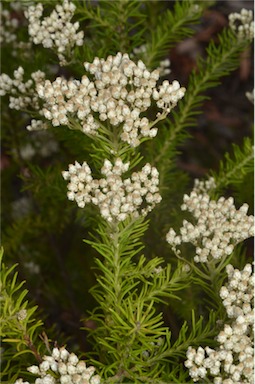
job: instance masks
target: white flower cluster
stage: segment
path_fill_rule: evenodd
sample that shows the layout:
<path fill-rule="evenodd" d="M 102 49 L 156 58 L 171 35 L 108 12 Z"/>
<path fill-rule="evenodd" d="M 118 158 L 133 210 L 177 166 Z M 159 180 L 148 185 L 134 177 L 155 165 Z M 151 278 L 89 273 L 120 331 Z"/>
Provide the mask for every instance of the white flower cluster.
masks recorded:
<path fill-rule="evenodd" d="M 235 332 L 243 334 L 247 332 L 247 324 L 252 326 L 253 322 L 253 311 L 251 305 L 253 302 L 254 275 L 252 273 L 252 266 L 247 263 L 242 272 L 236 269 L 230 264 L 226 266 L 226 271 L 228 275 L 228 284 L 222 287 L 220 291 L 220 295 L 223 301 L 223 305 L 225 306 L 228 317 L 235 319 L 240 326 L 238 327 L 239 331 Z"/>
<path fill-rule="evenodd" d="M 109 160 L 105 160 L 100 173 L 106 177 L 98 180 L 92 178 L 90 169 L 86 161 L 81 165 L 77 162 L 73 165 L 69 165 L 69 170 L 62 172 L 64 179 L 70 181 L 67 187 L 69 191 L 67 194 L 69 200 L 75 200 L 78 206 L 82 208 L 88 203 L 92 203 L 98 206 L 101 214 L 103 218 L 110 222 L 114 220 L 121 221 L 125 220 L 130 213 L 135 216 L 139 216 L 139 208 L 141 214 L 145 215 L 154 208 L 155 205 L 161 201 L 161 197 L 158 192 L 159 176 L 157 169 L 148 164 L 143 167 L 141 171 L 132 173 L 131 177 L 122 181 L 122 174 L 128 171 L 129 167 L 129 163 L 124 163 L 118 158 L 113 165 Z M 141 208 L 141 205 L 147 205 L 146 207 Z"/>
<path fill-rule="evenodd" d="M 254 27 L 253 14 L 252 10 L 242 9 L 240 13 L 231 13 L 229 16 L 229 25 L 231 29 L 235 32 L 240 40 L 249 39 L 247 40 L 252 40 L 254 37 Z"/>
<path fill-rule="evenodd" d="M 25 160 L 31 160 L 34 156 L 38 155 L 44 158 L 48 157 L 55 153 L 59 150 L 59 146 L 57 141 L 54 138 L 48 131 L 44 130 L 44 131 L 41 130 L 36 132 L 32 132 L 29 142 L 21 145 L 18 152 L 16 148 L 12 148 L 12 153 L 18 160 L 19 156 Z M 39 120 L 35 120 L 36 122 L 40 122 Z M 29 126 L 26 128 L 29 129 Z M 43 122 L 40 123 L 44 124 Z"/>
<path fill-rule="evenodd" d="M 26 309 L 22 309 L 16 313 L 16 316 L 18 320 L 19 321 L 21 322 L 26 319 L 27 315 L 27 311 Z"/>
<path fill-rule="evenodd" d="M 162 77 L 170 73 L 171 73 L 170 65 L 171 63 L 169 59 L 167 58 L 168 59 L 161 60 L 157 69 L 159 72 L 159 76 Z M 133 49 L 133 53 L 130 54 L 130 57 L 133 59 L 135 55 L 141 56 L 141 58 L 146 57 L 147 49 L 147 48 L 146 44 L 144 44 L 139 47 L 137 47 Z"/>
<path fill-rule="evenodd" d="M 32 208 L 32 204 L 31 199 L 28 199 L 30 198 L 23 196 L 25 197 L 21 197 L 13 201 L 11 204 L 10 214 L 14 220 L 20 219 L 25 217 L 25 216 L 31 212 Z"/>
<path fill-rule="evenodd" d="M 148 360 L 148 359 L 153 357 L 153 356 L 157 355 L 159 349 L 162 345 L 164 343 L 164 339 L 161 337 L 160 337 L 154 342 L 149 342 L 149 348 L 145 350 L 142 352 L 142 356 L 144 360 Z"/>
<path fill-rule="evenodd" d="M 19 2 L 12 2 L 8 4 L 3 3 L 4 6 L 9 5 L 11 9 L 3 9 L 2 2 L 0 4 L 1 29 L 0 27 L 0 43 L 2 48 L 6 44 L 11 44 L 11 49 L 10 51 L 11 55 L 15 57 L 21 54 L 24 56 L 32 55 L 29 51 L 31 48 L 31 43 L 23 41 L 18 41 L 17 37 L 17 33 L 18 29 L 22 26 L 22 4 Z"/>
<path fill-rule="evenodd" d="M 23 264 L 25 268 L 31 275 L 38 274 L 40 273 L 40 266 L 32 261 L 28 262 L 24 262 Z"/>
<path fill-rule="evenodd" d="M 1 18 L 0 39 L 0 43 L 1 45 L 15 42 L 17 38 L 16 32 L 19 25 L 19 22 L 17 18 L 11 16 L 11 12 L 7 9 L 2 9 L 2 3 L 0 3 L 0 14 Z"/>
<path fill-rule="evenodd" d="M 250 92 L 246 92 L 246 94 L 245 94 L 248 100 L 253 104 L 254 104 L 254 89 Z"/>
<path fill-rule="evenodd" d="M 0 75 L 0 96 L 4 96 L 9 94 L 9 108 L 17 110 L 23 110 L 31 108 L 36 111 L 40 114 L 42 114 L 39 103 L 40 99 L 36 90 L 36 85 L 37 85 L 45 81 L 45 73 L 39 70 L 31 74 L 31 79 L 24 81 L 24 69 L 21 67 L 14 71 L 14 79 L 11 79 L 8 75 L 4 73 Z M 30 123 L 26 128 L 31 131 L 42 130 L 46 129 L 48 126 L 46 122 L 39 120 L 32 119 Z"/>
<path fill-rule="evenodd" d="M 70 353 L 63 347 L 61 348 L 54 348 L 51 356 L 43 356 L 43 362 L 38 366 L 34 365 L 26 369 L 33 374 L 39 376 L 33 383 L 37 384 L 100 384 L 100 379 L 99 375 L 93 376 L 96 369 L 92 366 L 86 367 L 85 361 L 79 361 L 78 357 L 74 353 Z M 23 379 L 17 379 L 14 384 L 31 384 L 26 381 L 24 383 Z"/>
<path fill-rule="evenodd" d="M 13 1 L 9 3 L 11 8 L 14 12 L 21 12 L 23 11 L 23 7 L 24 5 L 22 1 Z"/>
<path fill-rule="evenodd" d="M 44 130 L 48 128 L 48 124 L 45 122 L 41 120 L 38 120 L 32 119 L 30 123 L 26 128 L 28 129 L 26 130 L 33 131 L 39 131 Z M 40 114 L 40 111 L 39 112 Z"/>
<path fill-rule="evenodd" d="M 134 147 L 139 145 L 141 137 L 155 137 L 158 129 L 153 126 L 160 120 L 164 119 L 171 110 L 184 95 L 185 89 L 175 80 L 171 85 L 167 80 L 157 88 L 156 83 L 159 78 L 159 71 L 149 72 L 142 61 L 138 61 L 137 65 L 129 58 L 128 54 L 119 53 L 114 57 L 109 55 L 106 60 L 96 57 L 92 63 L 84 63 L 85 68 L 96 80 L 91 82 L 85 74 L 80 81 L 76 80 L 68 81 L 59 77 L 52 83 L 48 80 L 43 84 L 38 85 L 37 89 L 40 97 L 46 101 L 43 111 L 44 117 L 52 121 L 52 125 L 57 126 L 63 124 L 71 124 L 69 117 L 77 117 L 84 133 L 89 134 L 95 134 L 101 122 L 108 120 L 112 126 L 122 125 L 121 139 Z M 151 105 L 151 99 L 155 100 L 158 108 L 162 109 L 154 122 L 150 122 L 146 117 L 140 117 L 141 113 L 145 112 Z"/>
<path fill-rule="evenodd" d="M 195 179 L 194 184 L 194 186 L 193 191 L 197 193 L 197 194 L 206 193 L 209 191 L 214 190 L 212 189 L 216 188 L 216 184 L 214 179 L 215 178 L 211 177 L 207 180 L 203 181 L 204 180 Z"/>
<path fill-rule="evenodd" d="M 207 193 L 200 194 L 193 190 L 190 195 L 184 195 L 183 204 L 180 209 L 189 211 L 193 216 L 196 221 L 196 225 L 184 220 L 183 225 L 180 230 L 180 235 L 177 236 L 175 231 L 171 228 L 166 237 L 167 241 L 176 252 L 176 247 L 182 243 L 189 242 L 196 246 L 196 255 L 193 261 L 205 263 L 211 259 L 218 260 L 226 255 L 230 255 L 233 251 L 235 245 L 244 240 L 254 235 L 254 216 L 247 216 L 248 205 L 244 204 L 237 210 L 234 205 L 234 201 L 232 197 L 227 199 L 220 197 L 218 201 L 211 200 Z"/>
<path fill-rule="evenodd" d="M 39 98 L 37 93 L 35 89 L 36 84 L 42 83 L 45 79 L 45 73 L 39 70 L 31 74 L 31 79 L 25 82 L 24 81 L 24 70 L 21 66 L 13 72 L 14 79 L 11 79 L 8 75 L 4 73 L 0 75 L 0 97 L 10 93 L 9 101 L 9 105 L 10 109 L 14 109 L 18 110 L 22 109 L 26 109 L 27 107 L 31 107 L 35 110 L 39 110 Z"/>
<path fill-rule="evenodd" d="M 195 382 L 208 376 L 213 377 L 213 384 L 227 384 L 254 383 L 254 358 L 253 337 L 254 311 L 252 307 L 254 294 L 254 276 L 251 265 L 247 264 L 242 271 L 235 269 L 230 264 L 226 268 L 228 275 L 228 285 L 221 288 L 220 295 L 223 300 L 223 304 L 226 308 L 227 314 L 232 324 L 225 324 L 223 329 L 216 338 L 219 343 L 219 347 L 215 350 L 208 347 L 204 348 L 200 347 L 196 350 L 191 347 L 188 348 L 187 355 L 188 360 L 186 360 L 185 365 L 189 370 L 190 375 Z"/>
<path fill-rule="evenodd" d="M 160 61 L 158 69 L 160 74 L 160 77 L 162 77 L 167 75 L 171 73 L 170 65 L 171 65 L 170 59 L 166 58 L 166 59 Z"/>
<path fill-rule="evenodd" d="M 71 20 L 73 18 L 76 7 L 75 5 L 67 0 L 64 0 L 62 5 L 58 4 L 49 16 L 44 18 L 41 20 L 43 13 L 43 5 L 40 3 L 31 6 L 25 11 L 25 15 L 29 23 L 28 31 L 34 44 L 41 44 L 46 48 L 56 49 L 61 66 L 66 64 L 66 56 L 70 56 L 72 48 L 76 45 L 79 46 L 83 45 L 84 31 L 76 32 L 79 28 L 79 22 L 72 23 Z"/>

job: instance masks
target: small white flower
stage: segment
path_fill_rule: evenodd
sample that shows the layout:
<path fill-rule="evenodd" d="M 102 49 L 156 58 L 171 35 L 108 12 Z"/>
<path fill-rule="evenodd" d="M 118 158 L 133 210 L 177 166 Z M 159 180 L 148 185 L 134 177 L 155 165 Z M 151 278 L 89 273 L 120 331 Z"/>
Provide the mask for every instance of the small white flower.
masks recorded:
<path fill-rule="evenodd" d="M 42 71 L 38 71 L 31 74 L 32 79 L 31 79 L 26 82 L 25 83 L 23 78 L 24 74 L 24 69 L 20 66 L 13 74 L 14 78 L 13 80 L 7 75 L 3 73 L 0 76 L 0 95 L 3 96 L 9 93 L 9 108 L 19 110 L 32 108 L 34 110 L 39 111 L 40 108 L 39 103 L 39 97 L 35 88 L 40 85 L 45 79 L 45 75 Z M 38 122 L 32 118 L 31 125 L 29 130 L 38 129 L 40 124 L 40 129 L 44 129 L 44 123 L 39 120 Z"/>
<path fill-rule="evenodd" d="M 26 309 L 22 309 L 18 312 L 17 313 L 16 315 L 18 320 L 19 321 L 21 322 L 26 319 L 27 315 L 27 311 Z"/>

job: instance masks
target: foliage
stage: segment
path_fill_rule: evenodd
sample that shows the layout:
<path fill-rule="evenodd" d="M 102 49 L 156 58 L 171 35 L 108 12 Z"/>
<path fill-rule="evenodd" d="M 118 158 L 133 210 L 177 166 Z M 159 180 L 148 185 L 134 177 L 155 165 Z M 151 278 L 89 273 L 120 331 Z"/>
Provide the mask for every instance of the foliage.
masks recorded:
<path fill-rule="evenodd" d="M 173 10 L 166 9 L 165 12 L 159 15 L 155 28 L 150 28 L 145 58 L 146 65 L 150 68 L 156 68 L 161 58 L 165 56 L 171 47 L 184 38 L 191 36 L 194 32 L 194 24 L 198 23 L 200 17 L 201 17 L 203 10 L 212 4 L 212 1 L 207 4 L 201 2 L 198 5 L 194 0 L 182 2 L 176 1 L 174 4 Z M 151 8 L 151 13 L 154 14 L 156 5 L 155 2 L 148 2 L 145 7 Z M 151 16 L 150 23 L 153 21 Z"/>
<path fill-rule="evenodd" d="M 232 153 L 226 153 L 224 160 L 220 162 L 219 169 L 217 172 L 211 172 L 216 182 L 216 191 L 213 193 L 219 196 L 222 190 L 230 187 L 235 190 L 240 192 L 236 194 L 240 196 L 242 189 L 245 189 L 245 185 L 247 188 L 247 177 L 252 179 L 253 175 L 254 151 L 253 144 L 250 137 L 245 137 L 242 146 L 239 146 L 235 144 L 232 145 Z"/>
<path fill-rule="evenodd" d="M 102 357 L 101 367 L 105 367 L 102 372 L 106 376 L 115 372 L 116 377 L 123 375 L 135 380 L 138 371 L 141 376 L 146 374 L 150 377 L 157 377 L 161 371 L 159 363 L 153 366 L 144 362 L 144 349 L 150 354 L 155 354 L 154 350 L 160 337 L 165 336 L 167 329 L 163 327 L 162 314 L 155 314 L 154 303 L 164 302 L 163 297 L 176 297 L 176 291 L 183 289 L 187 284 L 187 274 L 183 272 L 181 264 L 176 271 L 171 272 L 171 266 L 161 267 L 163 260 L 158 257 L 146 262 L 144 255 L 139 256 L 137 264 L 132 260 L 143 248 L 140 238 L 149 224 L 140 218 L 134 221 L 127 221 L 115 228 L 104 225 L 99 227 L 98 232 L 100 238 L 93 241 L 86 241 L 102 255 L 104 260 L 96 259 L 97 268 L 104 274 L 97 277 L 98 285 L 92 288 L 92 293 L 99 305 L 91 317 L 96 322 L 97 327 L 93 335 L 98 346 L 98 352 Z M 114 292 L 110 287 L 114 287 Z M 102 297 L 102 292 L 106 293 Z"/>
<path fill-rule="evenodd" d="M 35 313 L 38 307 L 29 305 L 26 299 L 28 291 L 23 288 L 25 281 L 19 283 L 17 279 L 18 275 L 15 271 L 17 264 L 9 268 L 2 262 L 3 254 L 3 249 L 1 249 L 0 259 L 1 267 L 0 283 L 1 283 L 1 331 L 0 335 L 2 341 L 3 355 L 1 373 L 1 378 L 5 378 L 12 384 L 19 373 L 26 369 L 29 358 L 26 354 L 32 354 L 39 362 L 41 359 L 40 352 L 46 349 L 39 337 L 39 331 L 41 333 L 43 321 L 35 319 Z"/>

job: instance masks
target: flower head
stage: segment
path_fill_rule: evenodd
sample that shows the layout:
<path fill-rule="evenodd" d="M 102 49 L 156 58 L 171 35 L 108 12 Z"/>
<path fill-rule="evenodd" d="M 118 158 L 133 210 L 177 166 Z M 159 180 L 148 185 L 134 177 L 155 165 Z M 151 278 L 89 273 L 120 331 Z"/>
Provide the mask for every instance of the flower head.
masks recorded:
<path fill-rule="evenodd" d="M 223 300 L 223 305 L 225 306 L 229 320 L 224 326 L 216 338 L 219 344 L 217 348 L 213 349 L 206 347 L 204 348 L 200 347 L 196 350 L 190 346 L 187 351 L 185 365 L 189 370 L 190 375 L 195 382 L 205 378 L 209 379 L 213 378 L 213 383 L 218 384 L 230 383 L 234 384 L 245 383 L 252 383 L 254 379 L 254 366 L 253 361 L 254 357 L 253 338 L 253 330 L 254 316 L 253 309 L 254 287 L 254 276 L 251 265 L 247 264 L 242 271 L 235 269 L 230 263 L 226 268 L 228 276 L 228 283 L 221 288 L 220 295 Z"/>
<path fill-rule="evenodd" d="M 123 180 L 122 175 L 129 170 L 129 163 L 124 163 L 118 158 L 113 165 L 107 158 L 100 172 L 104 177 L 100 179 L 93 179 L 90 168 L 85 161 L 82 165 L 77 162 L 73 165 L 69 165 L 69 170 L 62 173 L 65 180 L 69 180 L 67 197 L 71 200 L 75 200 L 79 207 L 83 208 L 86 204 L 91 203 L 97 205 L 103 218 L 110 222 L 114 220 L 121 221 L 125 220 L 130 214 L 137 216 L 140 214 L 145 215 L 152 210 L 156 203 L 162 201 L 158 191 L 159 177 L 158 171 L 149 164 L 145 165 L 140 172 L 133 172 L 130 177 Z"/>
<path fill-rule="evenodd" d="M 106 60 L 95 57 L 92 63 L 84 63 L 85 68 L 91 77 L 84 75 L 81 80 L 66 80 L 59 77 L 52 83 L 48 80 L 43 84 L 39 84 L 37 88 L 38 94 L 45 102 L 45 106 L 42 111 L 46 119 L 50 119 L 55 127 L 62 124 L 71 125 L 71 118 L 75 118 L 79 123 L 84 133 L 95 135 L 103 122 L 108 122 L 112 126 L 117 127 L 121 139 L 133 147 L 139 146 L 142 137 L 154 137 L 157 133 L 156 123 L 166 117 L 184 95 L 185 89 L 175 80 L 171 85 L 166 79 L 159 87 L 155 86 L 159 78 L 159 71 L 154 69 L 151 73 L 140 59 L 136 65 L 129 57 L 127 53 L 123 54 L 119 52 L 116 56 L 108 56 Z M 161 111 L 157 115 L 155 121 L 151 122 L 142 115 L 151 105 L 153 100 Z"/>
<path fill-rule="evenodd" d="M 214 188 L 214 183 L 212 179 L 206 184 L 195 182 L 195 186 L 190 195 L 184 195 L 182 209 L 191 213 L 194 219 L 194 223 L 184 220 L 180 231 L 180 235 L 176 235 L 174 230 L 170 229 L 166 238 L 168 243 L 175 249 L 179 244 L 189 242 L 196 246 L 196 255 L 194 258 L 195 262 L 200 262 L 205 263 L 211 259 L 218 260 L 227 255 L 231 254 L 236 244 L 254 235 L 254 216 L 247 216 L 248 205 L 244 204 L 238 209 L 235 208 L 233 197 L 227 199 L 220 197 L 217 201 L 211 200 L 209 196 L 206 192 L 201 192 L 209 188 Z"/>
<path fill-rule="evenodd" d="M 61 65 L 66 65 L 66 56 L 68 53 L 75 45 L 79 46 L 83 45 L 84 31 L 76 32 L 79 28 L 79 22 L 73 23 L 71 21 L 75 11 L 76 7 L 73 3 L 66 0 L 64 0 L 62 4 L 57 4 L 55 8 L 49 16 L 42 19 L 43 13 L 43 5 L 40 3 L 29 6 L 25 13 L 25 15 L 29 23 L 28 32 L 34 44 L 41 44 L 46 48 L 56 49 Z"/>
<path fill-rule="evenodd" d="M 246 40 L 244 39 L 252 40 L 254 37 L 254 27 L 253 14 L 252 10 L 242 9 L 240 13 L 231 13 L 229 16 L 229 25 L 231 29 L 235 32 L 240 40 Z"/>
<path fill-rule="evenodd" d="M 52 352 L 51 356 L 43 356 L 43 360 L 38 366 L 36 365 L 31 366 L 26 370 L 39 377 L 33 382 L 36 384 L 81 384 L 85 383 L 90 384 L 100 384 L 100 379 L 99 375 L 94 375 L 95 371 L 95 367 L 91 366 L 87 367 L 85 361 L 80 361 L 74 353 L 70 353 L 63 347 L 59 348 L 54 348 Z M 22 378 L 15 381 L 15 384 L 30 384 L 27 382 L 23 382 Z"/>

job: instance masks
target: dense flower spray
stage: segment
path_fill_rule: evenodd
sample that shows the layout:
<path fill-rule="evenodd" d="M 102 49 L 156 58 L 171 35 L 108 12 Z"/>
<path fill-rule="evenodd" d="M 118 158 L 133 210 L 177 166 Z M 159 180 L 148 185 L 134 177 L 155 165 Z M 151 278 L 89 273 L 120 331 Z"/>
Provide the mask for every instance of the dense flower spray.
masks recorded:
<path fill-rule="evenodd" d="M 234 12 L 236 13 L 231 13 L 229 16 L 229 25 L 231 29 L 235 32 L 240 40 L 246 40 L 244 39 L 252 40 L 254 36 L 254 27 L 253 14 L 252 10 L 242 9 L 240 13 Z"/>
<path fill-rule="evenodd" d="M 123 141 L 134 147 L 138 146 L 142 137 L 155 137 L 157 133 L 156 123 L 166 117 L 184 95 L 185 91 L 176 80 L 171 84 L 166 79 L 158 88 L 156 84 L 159 78 L 159 71 L 154 69 L 151 73 L 140 59 L 136 65 L 129 57 L 127 53 L 123 54 L 119 52 L 116 56 L 109 56 L 106 60 L 96 57 L 92 63 L 84 63 L 85 69 L 95 79 L 91 81 L 88 76 L 84 75 L 81 80 L 69 80 L 59 77 L 52 83 L 47 79 L 44 84 L 38 84 L 37 90 L 39 95 L 45 103 L 42 111 L 46 119 L 51 120 L 53 126 L 66 125 L 73 126 L 73 117 L 79 122 L 81 131 L 87 134 L 95 135 L 102 124 L 109 124 L 115 127 L 120 127 L 119 135 Z M 151 122 L 145 116 L 141 116 L 152 104 L 152 100 L 162 112 L 158 112 L 155 120 Z"/>
<path fill-rule="evenodd" d="M 248 238 L 254 235 L 254 218 L 252 215 L 248 216 L 248 205 L 244 204 L 237 210 L 234 204 L 234 200 L 232 197 L 228 198 L 220 197 L 217 201 L 211 200 L 205 189 L 212 186 L 214 181 L 211 179 L 206 187 L 200 183 L 196 183 L 194 188 L 190 195 L 184 195 L 183 201 L 182 210 L 190 212 L 194 218 L 194 223 L 184 220 L 178 236 L 172 227 L 167 234 L 166 240 L 176 252 L 178 245 L 189 242 L 196 246 L 196 254 L 194 258 L 194 262 L 207 262 L 212 259 L 219 260 L 224 256 L 232 253 L 235 245 Z"/>
<path fill-rule="evenodd" d="M 61 66 L 66 64 L 66 56 L 70 58 L 71 51 L 75 45 L 79 46 L 83 45 L 84 31 L 76 32 L 79 28 L 79 22 L 72 24 L 71 19 L 73 18 L 76 7 L 74 3 L 64 0 L 62 5 L 58 4 L 49 16 L 42 19 L 43 13 L 43 5 L 40 3 L 31 6 L 25 11 L 25 15 L 29 22 L 28 31 L 31 38 L 34 44 L 41 44 L 46 48 L 56 49 Z"/>
<path fill-rule="evenodd" d="M 191 347 L 188 348 L 185 366 L 189 369 L 189 373 L 194 382 L 202 380 L 206 378 L 212 378 L 214 384 L 229 384 L 252 383 L 254 379 L 254 349 L 253 345 L 254 339 L 253 335 L 254 315 L 253 303 L 254 293 L 254 276 L 251 265 L 247 264 L 242 271 L 235 269 L 230 263 L 226 268 L 228 276 L 228 283 L 220 289 L 220 295 L 229 319 L 224 325 L 223 329 L 216 338 L 219 344 L 217 348 L 213 349 L 208 347 L 195 349 Z"/>
<path fill-rule="evenodd" d="M 63 347 L 61 348 L 54 348 L 52 352 L 51 356 L 43 356 L 43 360 L 38 366 L 36 365 L 30 366 L 27 370 L 34 375 L 38 376 L 33 383 L 37 384 L 100 384 L 100 379 L 99 375 L 94 375 L 95 369 L 93 366 L 87 367 L 84 361 L 78 359 L 78 358 L 74 353 L 70 353 Z M 23 379 L 19 379 L 15 381 L 15 384 L 31 384 L 27 381 L 23 381 Z"/>
<path fill-rule="evenodd" d="M 122 174 L 128 171 L 129 167 L 129 163 L 123 163 L 121 159 L 117 159 L 113 165 L 109 160 L 105 160 L 101 172 L 104 177 L 98 180 L 92 177 L 90 168 L 85 161 L 82 165 L 77 162 L 73 165 L 69 165 L 69 170 L 63 172 L 64 179 L 70 181 L 67 187 L 69 191 L 67 195 L 70 200 L 75 200 L 79 207 L 83 208 L 88 203 L 92 203 L 98 206 L 101 214 L 103 218 L 110 222 L 114 220 L 121 221 L 125 220 L 127 216 L 131 214 L 136 217 L 140 214 L 145 215 L 152 210 L 156 203 L 161 202 L 161 197 L 158 192 L 159 176 L 157 169 L 147 164 L 143 167 L 141 171 L 132 173 L 130 178 L 122 179 Z"/>

